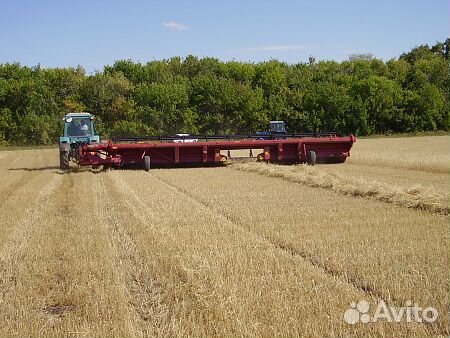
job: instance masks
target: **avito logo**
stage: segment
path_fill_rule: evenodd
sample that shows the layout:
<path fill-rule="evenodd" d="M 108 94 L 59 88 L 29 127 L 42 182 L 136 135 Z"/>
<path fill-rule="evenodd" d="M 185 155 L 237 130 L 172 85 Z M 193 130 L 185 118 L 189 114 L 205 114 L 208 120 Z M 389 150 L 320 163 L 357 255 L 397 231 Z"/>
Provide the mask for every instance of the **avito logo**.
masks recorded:
<path fill-rule="evenodd" d="M 403 307 L 388 306 L 383 300 L 379 301 L 373 314 L 370 313 L 370 304 L 365 300 L 359 300 L 361 301 L 351 303 L 350 308 L 346 310 L 343 317 L 344 321 L 349 324 L 364 323 L 362 324 L 373 323 L 380 321 L 393 322 L 421 322 L 432 323 L 436 321 L 438 317 L 438 311 L 433 307 L 422 308 L 418 304 L 414 304 L 410 301 L 407 301 Z"/>

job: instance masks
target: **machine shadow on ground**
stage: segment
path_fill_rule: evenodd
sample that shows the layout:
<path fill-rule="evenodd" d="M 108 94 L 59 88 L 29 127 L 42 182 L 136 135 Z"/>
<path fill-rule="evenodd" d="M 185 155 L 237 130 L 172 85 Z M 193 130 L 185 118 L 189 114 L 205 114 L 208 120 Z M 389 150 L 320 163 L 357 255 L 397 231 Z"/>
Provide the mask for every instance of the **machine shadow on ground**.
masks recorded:
<path fill-rule="evenodd" d="M 72 167 L 68 170 L 65 171 L 61 170 L 59 166 L 46 166 L 44 167 L 38 167 L 28 168 L 24 167 L 14 168 L 8 168 L 9 171 L 15 171 L 36 172 L 48 171 L 61 175 L 85 172 L 91 172 L 96 173 L 104 171 L 103 169 L 95 169 L 88 167 Z"/>

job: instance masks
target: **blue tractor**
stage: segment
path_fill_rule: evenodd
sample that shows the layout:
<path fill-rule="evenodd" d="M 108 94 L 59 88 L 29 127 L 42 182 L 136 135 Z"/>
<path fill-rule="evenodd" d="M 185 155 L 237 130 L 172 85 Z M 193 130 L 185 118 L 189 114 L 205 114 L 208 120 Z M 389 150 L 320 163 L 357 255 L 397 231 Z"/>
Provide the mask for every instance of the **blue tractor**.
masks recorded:
<path fill-rule="evenodd" d="M 260 138 L 261 140 L 266 139 L 270 139 L 277 138 L 275 139 L 282 138 L 286 138 L 285 136 L 287 133 L 286 129 L 286 125 L 284 121 L 270 121 L 269 126 L 269 130 L 267 131 L 261 132 L 263 131 L 256 132 L 256 135 L 260 135 L 261 137 Z"/>
<path fill-rule="evenodd" d="M 78 159 L 78 148 L 81 146 L 86 144 L 99 143 L 100 139 L 95 130 L 94 121 L 93 123 L 94 116 L 88 113 L 69 113 L 63 117 L 64 125 L 64 130 L 63 135 L 59 139 L 60 170 L 69 170 L 69 163 L 71 159 Z"/>

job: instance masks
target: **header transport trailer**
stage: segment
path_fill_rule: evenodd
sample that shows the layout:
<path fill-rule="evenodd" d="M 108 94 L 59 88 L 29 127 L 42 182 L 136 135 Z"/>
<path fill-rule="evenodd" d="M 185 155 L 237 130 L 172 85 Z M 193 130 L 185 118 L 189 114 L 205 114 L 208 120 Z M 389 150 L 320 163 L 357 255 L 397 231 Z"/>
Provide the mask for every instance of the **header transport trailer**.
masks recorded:
<path fill-rule="evenodd" d="M 292 134 L 284 133 L 264 134 L 263 138 L 260 133 L 249 135 L 219 135 L 213 136 L 180 134 L 172 136 L 161 136 L 122 138 L 113 138 L 104 143 L 98 141 L 90 114 L 84 116 L 76 115 L 85 122 L 75 125 L 86 130 L 82 131 L 74 129 L 70 131 L 76 135 L 72 137 L 69 132 L 70 128 L 67 124 L 73 125 L 75 116 L 65 117 L 64 136 L 60 138 L 60 157 L 61 169 L 69 169 L 68 160 L 73 159 L 78 165 L 85 166 L 124 167 L 136 165 L 142 166 L 147 171 L 153 166 L 202 165 L 219 164 L 227 161 L 227 157 L 221 154 L 221 150 L 258 149 L 263 149 L 263 152 L 257 155 L 257 161 L 291 163 L 307 163 L 313 165 L 317 163 L 343 163 L 350 154 L 350 150 L 356 139 L 353 135 L 342 137 L 333 132 L 325 133 L 314 133 Z M 89 121 L 90 125 L 86 129 L 85 124 Z"/>

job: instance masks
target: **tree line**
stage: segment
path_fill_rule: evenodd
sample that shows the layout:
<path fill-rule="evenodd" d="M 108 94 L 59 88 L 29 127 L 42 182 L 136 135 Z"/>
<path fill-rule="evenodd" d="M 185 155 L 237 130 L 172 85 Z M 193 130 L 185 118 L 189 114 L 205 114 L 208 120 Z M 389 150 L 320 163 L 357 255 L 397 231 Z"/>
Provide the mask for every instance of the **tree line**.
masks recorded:
<path fill-rule="evenodd" d="M 102 137 L 172 134 L 176 133 L 213 134 L 252 133 L 266 129 L 269 120 L 285 120 L 290 132 L 336 131 L 344 134 L 367 135 L 374 134 L 445 130 L 449 129 L 450 87 L 449 39 L 431 46 L 421 45 L 398 57 L 385 62 L 370 55 L 354 55 L 344 62 L 316 61 L 312 56 L 307 63 L 289 64 L 275 60 L 258 63 L 250 63 L 233 61 L 223 62 L 215 58 L 179 57 L 142 64 L 123 59 L 91 75 L 87 75 L 83 68 L 47 68 L 22 66 L 17 63 L 0 65 L 0 144 L 55 144 L 62 131 L 62 117 L 68 112 L 85 111 L 97 116 L 97 129 Z"/>

